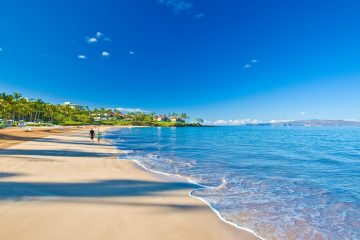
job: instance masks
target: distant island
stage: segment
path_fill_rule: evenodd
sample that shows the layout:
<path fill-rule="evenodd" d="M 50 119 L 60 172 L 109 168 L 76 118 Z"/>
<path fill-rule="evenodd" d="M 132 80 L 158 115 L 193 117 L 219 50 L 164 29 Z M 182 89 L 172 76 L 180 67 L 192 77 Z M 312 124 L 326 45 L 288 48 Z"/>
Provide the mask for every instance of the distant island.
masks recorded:
<path fill-rule="evenodd" d="M 316 119 L 312 119 L 310 120 L 302 120 L 292 121 L 277 123 L 270 123 L 267 125 L 278 126 L 360 126 L 360 122 L 356 121 L 336 120 L 324 120 Z"/>
<path fill-rule="evenodd" d="M 87 106 L 83 106 L 69 102 L 65 102 L 62 104 L 55 104 L 47 103 L 39 99 L 31 99 L 23 97 L 20 93 L 9 94 L 5 93 L 0 93 L 0 128 L 15 126 L 39 126 L 56 125 L 69 126 L 92 125 L 110 125 L 133 126 L 149 126 L 170 127 L 201 126 L 204 121 L 200 118 L 196 118 L 193 122 L 188 122 L 189 115 L 185 113 L 171 113 L 159 115 L 155 113 L 139 112 L 128 112 L 124 113 L 115 108 L 97 108 L 91 109 Z"/>

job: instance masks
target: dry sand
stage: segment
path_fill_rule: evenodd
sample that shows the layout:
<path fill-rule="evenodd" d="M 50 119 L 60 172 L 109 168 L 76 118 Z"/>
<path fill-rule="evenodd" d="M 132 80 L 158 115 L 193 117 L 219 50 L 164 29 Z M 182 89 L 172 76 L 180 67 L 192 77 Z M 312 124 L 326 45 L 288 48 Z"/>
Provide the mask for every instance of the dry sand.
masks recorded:
<path fill-rule="evenodd" d="M 13 127 L 4 129 L 0 129 L 0 149 L 15 145 L 26 141 L 29 141 L 44 137 L 55 134 L 68 132 L 71 131 L 79 131 L 79 127 L 58 127 L 54 126 L 56 127 L 32 127 L 30 132 L 25 131 L 25 128 L 17 128 Z M 87 127 L 82 127 L 82 129 L 88 129 L 94 126 L 85 126 Z"/>
<path fill-rule="evenodd" d="M 197 240 L 228 239 L 258 239 L 251 234 L 223 222 L 201 201 L 188 196 L 189 191 L 196 187 L 187 183 L 171 182 L 139 169 L 133 162 L 117 159 L 117 151 L 112 145 L 104 143 L 99 145 L 89 143 L 86 130 L 78 130 L 64 133 L 48 134 L 42 138 L 33 139 L 5 148 L 0 146 L 0 240 L 80 240 L 145 239 Z"/>

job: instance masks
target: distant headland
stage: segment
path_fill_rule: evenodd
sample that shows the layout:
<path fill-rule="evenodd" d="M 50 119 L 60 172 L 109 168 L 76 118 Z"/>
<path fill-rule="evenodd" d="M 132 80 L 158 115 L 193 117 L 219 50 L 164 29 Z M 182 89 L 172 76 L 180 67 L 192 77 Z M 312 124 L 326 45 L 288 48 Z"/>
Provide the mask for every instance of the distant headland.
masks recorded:
<path fill-rule="evenodd" d="M 308 127 L 315 126 L 360 126 L 360 122 L 358 121 L 338 120 L 327 120 L 315 119 L 312 119 L 308 120 L 304 120 L 290 121 L 275 123 L 266 123 L 259 124 L 257 125 L 262 125 L 281 126 L 310 126 Z"/>

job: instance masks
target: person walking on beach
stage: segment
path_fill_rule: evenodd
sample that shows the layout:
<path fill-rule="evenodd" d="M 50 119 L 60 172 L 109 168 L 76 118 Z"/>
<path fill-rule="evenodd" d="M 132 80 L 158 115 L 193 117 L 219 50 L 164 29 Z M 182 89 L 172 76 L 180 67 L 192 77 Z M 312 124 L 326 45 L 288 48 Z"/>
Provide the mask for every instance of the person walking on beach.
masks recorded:
<path fill-rule="evenodd" d="M 98 141 L 99 144 L 100 142 L 102 137 L 102 133 L 99 127 L 97 135 Z"/>
<path fill-rule="evenodd" d="M 89 133 L 90 138 L 92 143 L 94 142 L 95 132 L 92 128 Z"/>

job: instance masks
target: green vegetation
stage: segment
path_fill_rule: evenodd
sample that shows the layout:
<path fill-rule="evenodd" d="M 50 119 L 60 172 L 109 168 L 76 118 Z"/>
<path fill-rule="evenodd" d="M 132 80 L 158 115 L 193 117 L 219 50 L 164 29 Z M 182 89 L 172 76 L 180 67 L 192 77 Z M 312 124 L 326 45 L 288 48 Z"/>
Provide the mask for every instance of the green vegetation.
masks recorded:
<path fill-rule="evenodd" d="M 0 95 L 0 128 L 3 128 L 8 125 L 17 126 L 25 123 L 29 126 L 59 125 L 68 126 L 74 126 L 94 124 L 99 125 L 112 125 L 135 126 L 148 126 L 171 127 L 196 126 L 200 126 L 203 122 L 201 118 L 196 119 L 196 123 L 186 123 L 186 120 L 190 118 L 186 113 L 176 114 L 178 113 L 165 114 L 161 116 L 165 117 L 161 121 L 157 119 L 157 115 L 154 113 L 134 112 L 125 114 L 115 109 L 96 108 L 92 110 L 88 107 L 85 107 L 68 103 L 66 104 L 54 104 L 46 103 L 40 99 L 31 99 L 25 98 L 19 93 L 10 94 L 2 93 Z"/>

